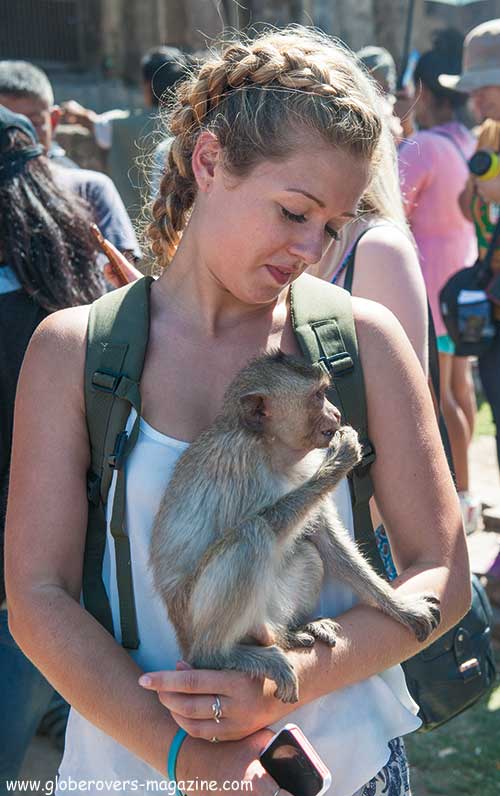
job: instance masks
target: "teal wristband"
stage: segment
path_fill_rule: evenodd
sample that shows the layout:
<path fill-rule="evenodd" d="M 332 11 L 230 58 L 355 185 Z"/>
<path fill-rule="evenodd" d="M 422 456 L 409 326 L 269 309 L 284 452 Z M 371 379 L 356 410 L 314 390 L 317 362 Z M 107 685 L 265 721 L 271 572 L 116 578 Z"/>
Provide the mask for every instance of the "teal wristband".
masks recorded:
<path fill-rule="evenodd" d="M 176 775 L 176 765 L 179 752 L 182 744 L 187 736 L 187 732 L 183 729 L 179 728 L 176 733 L 173 739 L 168 753 L 167 770 L 169 780 L 177 782 Z M 182 795 L 176 786 L 176 791 L 175 796 L 182 796 Z"/>

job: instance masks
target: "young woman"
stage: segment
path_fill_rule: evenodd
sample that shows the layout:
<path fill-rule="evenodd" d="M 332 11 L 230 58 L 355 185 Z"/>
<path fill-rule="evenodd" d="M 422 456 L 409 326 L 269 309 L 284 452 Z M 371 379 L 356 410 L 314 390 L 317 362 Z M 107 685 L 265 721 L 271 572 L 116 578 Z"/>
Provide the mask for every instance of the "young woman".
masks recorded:
<path fill-rule="evenodd" d="M 95 781 L 125 780 L 130 791 L 147 792 L 147 781 L 165 777 L 167 755 L 180 726 L 188 732 L 177 757 L 177 780 L 230 782 L 251 781 L 256 796 L 272 796 L 280 790 L 258 762 L 258 754 L 279 724 L 296 720 L 332 770 L 335 796 L 372 793 L 389 783 L 393 793 L 404 794 L 409 788 L 400 736 L 419 726 L 398 663 L 421 649 L 411 634 L 373 608 L 354 604 L 353 594 L 339 584 L 326 582 L 320 609 L 336 616 L 343 630 L 336 646 L 289 653 L 300 682 L 300 703 L 286 706 L 273 697 L 274 683 L 251 679 L 237 672 L 185 670 L 161 601 L 154 594 L 146 560 L 154 513 L 179 454 L 217 415 L 226 386 L 245 361 L 264 350 L 277 347 L 299 356 L 290 318 L 289 286 L 307 267 L 319 261 L 346 222 L 355 216 L 378 154 L 380 123 L 363 75 L 352 58 L 329 40 L 296 29 L 230 45 L 203 65 L 198 75 L 180 86 L 170 125 L 174 139 L 150 229 L 153 251 L 166 270 L 151 288 L 151 328 L 141 387 L 143 409 L 140 436 L 127 462 L 127 517 L 141 646 L 129 656 L 81 606 L 80 595 L 87 510 L 86 483 L 89 453 L 82 386 L 88 307 L 65 311 L 48 319 L 36 333 L 23 368 L 17 407 L 12 484 L 8 516 L 7 580 L 12 630 L 25 651 L 72 704 L 60 777 Z M 441 447 L 427 386 L 419 363 L 394 317 L 380 305 L 356 299 L 353 306 L 367 390 L 370 434 L 378 454 L 373 470 L 377 501 L 386 522 L 400 575 L 395 587 L 408 592 L 431 590 L 441 598 L 442 632 L 457 622 L 469 606 L 469 573 L 458 505 Z M 353 531 L 348 489 L 345 481 L 334 497 L 345 525 Z M 107 584 L 116 611 L 115 586 Z"/>
<path fill-rule="evenodd" d="M 0 551 L 0 671 L 2 675 L 0 690 L 1 713 L 0 718 L 0 791 L 3 795 L 3 779 L 16 779 L 28 746 L 51 701 L 54 690 L 16 645 L 8 629 L 3 578 L 3 541 L 16 387 L 23 357 L 34 330 L 47 315 L 57 310 L 91 301 L 105 291 L 96 260 L 96 251 L 90 232 L 91 216 L 85 204 L 75 196 L 70 198 L 55 186 L 49 166 L 30 120 L 0 107 Z M 59 702 L 51 707 L 51 734 L 59 744 L 63 743 L 67 706 Z"/>
<path fill-rule="evenodd" d="M 459 269 L 474 262 L 477 252 L 473 227 L 460 212 L 458 200 L 468 175 L 467 160 L 473 153 L 475 146 L 474 137 L 457 118 L 457 112 L 466 102 L 466 95 L 442 87 L 438 80 L 439 74 L 459 71 L 461 59 L 461 36 L 457 40 L 453 33 L 445 32 L 436 38 L 434 48 L 420 57 L 414 74 L 419 93 L 414 113 L 420 130 L 399 149 L 400 172 L 406 212 L 418 247 L 420 260 L 437 334 L 441 388 L 441 405 L 449 434 L 465 526 L 468 531 L 474 531 L 479 517 L 479 504 L 469 493 L 467 450 L 472 438 L 475 411 L 475 400 L 469 359 L 454 356 L 453 344 L 446 332 L 439 308 L 439 292 L 449 277 Z"/>

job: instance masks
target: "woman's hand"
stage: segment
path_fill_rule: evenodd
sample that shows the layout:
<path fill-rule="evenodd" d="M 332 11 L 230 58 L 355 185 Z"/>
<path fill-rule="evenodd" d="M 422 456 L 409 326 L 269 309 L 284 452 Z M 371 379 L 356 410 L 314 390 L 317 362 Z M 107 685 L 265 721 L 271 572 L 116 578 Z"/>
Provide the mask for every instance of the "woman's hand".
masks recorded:
<path fill-rule="evenodd" d="M 210 744 L 206 741 L 198 740 L 188 737 L 181 746 L 176 767 L 176 779 L 179 789 L 183 792 L 182 786 L 190 781 L 203 780 L 216 783 L 215 789 L 209 792 L 226 792 L 230 790 L 239 792 L 248 792 L 255 796 L 275 796 L 279 791 L 279 796 L 291 796 L 288 792 L 279 788 L 276 782 L 265 770 L 259 762 L 259 755 L 274 734 L 269 730 L 262 730 L 241 741 L 214 744 Z M 246 785 L 241 783 L 251 783 Z"/>
<path fill-rule="evenodd" d="M 145 674 L 138 681 L 143 687 L 157 691 L 159 700 L 170 712 L 175 721 L 193 738 L 209 740 L 216 736 L 219 741 L 232 741 L 242 739 L 275 722 L 295 709 L 298 705 L 286 705 L 274 696 L 275 685 L 272 681 L 252 678 L 244 673 L 232 671 L 194 670 L 183 662 L 178 662 L 176 671 L 163 671 Z M 219 697 L 221 708 L 221 717 L 218 723 L 215 719 L 215 696 Z M 144 680 L 145 676 L 150 679 L 148 685 Z"/>

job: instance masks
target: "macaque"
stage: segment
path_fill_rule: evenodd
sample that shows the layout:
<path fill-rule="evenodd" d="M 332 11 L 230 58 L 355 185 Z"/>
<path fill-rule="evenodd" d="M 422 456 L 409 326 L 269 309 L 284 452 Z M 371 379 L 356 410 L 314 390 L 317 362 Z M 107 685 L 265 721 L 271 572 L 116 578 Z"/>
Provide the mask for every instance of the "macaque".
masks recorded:
<path fill-rule="evenodd" d="M 150 560 L 155 586 L 169 612 L 184 659 L 196 668 L 233 669 L 275 680 L 275 696 L 285 702 L 298 701 L 298 681 L 284 650 L 312 646 L 317 639 L 334 646 L 338 626 L 331 617 L 310 620 L 318 600 L 325 572 L 331 573 L 349 585 L 362 601 L 377 607 L 412 630 L 422 642 L 440 622 L 439 601 L 431 595 L 401 595 L 376 574 L 338 519 L 329 494 L 362 458 L 356 430 L 341 424 L 340 412 L 325 396 L 331 381 L 320 367 L 308 365 L 279 351 L 255 359 L 241 370 L 227 389 L 220 414 L 180 457 L 163 497 L 153 526 Z"/>

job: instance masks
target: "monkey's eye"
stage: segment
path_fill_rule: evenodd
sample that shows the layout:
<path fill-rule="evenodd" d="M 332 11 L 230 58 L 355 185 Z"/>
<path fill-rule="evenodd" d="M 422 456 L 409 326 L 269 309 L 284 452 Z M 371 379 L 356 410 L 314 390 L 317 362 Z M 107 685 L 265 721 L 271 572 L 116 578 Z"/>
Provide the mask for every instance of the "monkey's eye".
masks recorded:
<path fill-rule="evenodd" d="M 315 397 L 322 401 L 324 400 L 325 396 L 325 390 L 326 389 L 322 388 L 315 393 Z"/>

